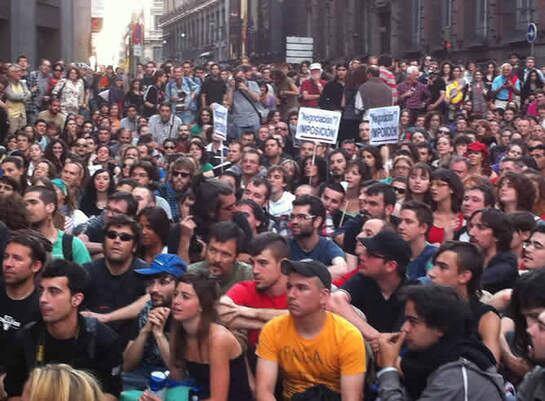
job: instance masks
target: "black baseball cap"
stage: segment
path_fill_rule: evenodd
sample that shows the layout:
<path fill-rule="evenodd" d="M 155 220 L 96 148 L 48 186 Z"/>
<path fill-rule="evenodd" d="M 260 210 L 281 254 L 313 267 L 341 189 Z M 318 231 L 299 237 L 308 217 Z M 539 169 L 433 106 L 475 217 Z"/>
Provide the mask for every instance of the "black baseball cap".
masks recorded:
<path fill-rule="evenodd" d="M 325 265 L 321 262 L 310 259 L 304 259 L 299 261 L 287 260 L 282 261 L 281 266 L 282 273 L 288 275 L 293 272 L 300 274 L 306 277 L 318 277 L 324 286 L 328 289 L 330 289 L 332 280 L 331 275 L 329 271 Z"/>
<path fill-rule="evenodd" d="M 360 242 L 366 247 L 367 251 L 384 257 L 388 260 L 396 261 L 399 266 L 404 267 L 409 263 L 411 255 L 411 250 L 408 244 L 398 233 L 391 231 L 381 231 L 374 236 L 360 239 Z"/>

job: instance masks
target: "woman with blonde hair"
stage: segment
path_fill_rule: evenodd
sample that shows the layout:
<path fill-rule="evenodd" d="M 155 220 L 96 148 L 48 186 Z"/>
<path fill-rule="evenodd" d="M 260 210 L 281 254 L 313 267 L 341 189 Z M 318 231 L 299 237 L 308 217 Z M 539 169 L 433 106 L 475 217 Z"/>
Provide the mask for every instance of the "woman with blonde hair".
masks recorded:
<path fill-rule="evenodd" d="M 49 364 L 42 367 L 35 368 L 31 373 L 24 387 L 22 397 L 22 401 L 101 401 L 105 400 L 104 394 L 95 378 L 90 374 L 80 370 L 75 369 L 68 365 L 64 364 Z"/>

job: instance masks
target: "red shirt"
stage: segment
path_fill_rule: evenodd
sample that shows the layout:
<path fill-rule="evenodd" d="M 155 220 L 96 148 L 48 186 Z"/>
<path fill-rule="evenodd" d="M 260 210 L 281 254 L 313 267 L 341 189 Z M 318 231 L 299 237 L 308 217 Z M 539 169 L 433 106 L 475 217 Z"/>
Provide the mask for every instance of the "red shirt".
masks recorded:
<path fill-rule="evenodd" d="M 262 292 L 257 291 L 255 281 L 251 280 L 236 283 L 234 286 L 229 289 L 226 295 L 234 301 L 238 305 L 254 308 L 271 309 L 287 309 L 288 306 L 286 293 L 276 297 L 271 297 Z M 248 340 L 250 344 L 255 346 L 258 341 L 260 330 L 251 329 L 253 330 L 248 330 Z"/>
<path fill-rule="evenodd" d="M 303 81 L 300 88 L 300 93 L 302 94 L 306 91 L 310 95 L 320 95 L 321 91 L 315 81 L 311 79 L 306 79 L 308 80 Z M 312 100 L 300 100 L 300 105 L 303 107 L 319 107 L 319 98 Z M 327 83 L 325 80 L 320 80 L 321 87 L 324 88 Z"/>

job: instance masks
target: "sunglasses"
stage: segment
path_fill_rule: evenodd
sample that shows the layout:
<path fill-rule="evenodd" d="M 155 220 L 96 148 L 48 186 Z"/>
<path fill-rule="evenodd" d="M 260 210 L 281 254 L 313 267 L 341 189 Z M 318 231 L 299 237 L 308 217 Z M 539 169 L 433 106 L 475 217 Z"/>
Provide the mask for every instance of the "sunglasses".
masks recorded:
<path fill-rule="evenodd" d="M 165 146 L 164 149 L 167 150 L 174 150 L 175 148 L 175 146 Z"/>
<path fill-rule="evenodd" d="M 121 233 L 114 231 L 107 231 L 106 234 L 107 238 L 114 240 L 114 239 L 119 238 L 121 241 L 126 242 L 131 241 L 134 239 L 134 235 L 133 235 L 126 233 Z"/>
<path fill-rule="evenodd" d="M 172 174 L 173 177 L 176 177 L 181 176 L 182 178 L 186 178 L 190 176 L 192 174 L 185 172 L 177 171 L 173 171 Z"/>
<path fill-rule="evenodd" d="M 545 146 L 543 145 L 536 145 L 538 146 L 528 147 L 528 150 L 529 152 L 537 150 L 545 150 Z"/>
<path fill-rule="evenodd" d="M 394 191 L 400 194 L 405 194 L 406 190 L 405 188 L 393 187 L 392 187 Z"/>

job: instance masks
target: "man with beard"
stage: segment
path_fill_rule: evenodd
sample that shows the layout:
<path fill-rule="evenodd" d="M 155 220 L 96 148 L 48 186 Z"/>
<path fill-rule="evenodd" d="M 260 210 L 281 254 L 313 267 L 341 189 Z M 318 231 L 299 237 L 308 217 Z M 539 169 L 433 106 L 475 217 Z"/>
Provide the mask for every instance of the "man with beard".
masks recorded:
<path fill-rule="evenodd" d="M 545 226 L 539 224 L 532 233 L 528 241 L 525 243 L 523 255 L 524 267 L 529 270 L 545 269 Z"/>
<path fill-rule="evenodd" d="M 188 271 L 199 270 L 206 270 L 210 275 L 218 280 L 222 294 L 227 292 L 235 283 L 245 280 L 252 279 L 252 271 L 251 266 L 236 260 L 243 247 L 243 243 L 246 237 L 240 228 L 233 221 L 222 221 L 211 226 L 206 249 L 205 260 L 190 265 Z"/>
<path fill-rule="evenodd" d="M 294 260 L 311 259 L 318 261 L 328 266 L 329 270 L 333 277 L 337 277 L 347 273 L 348 269 L 343 250 L 336 245 L 333 241 L 328 240 L 320 235 L 326 216 L 326 210 L 320 199 L 311 195 L 304 195 L 295 199 L 290 220 L 290 226 L 293 237 L 289 241 L 291 258 Z"/>
<path fill-rule="evenodd" d="M 0 285 L 0 349 L 7 350 L 10 342 L 18 331 L 22 329 L 27 323 L 40 319 L 38 304 L 39 304 L 39 297 L 35 282 L 36 276 L 42 269 L 45 262 L 50 245 L 40 234 L 27 229 L 14 232 L 8 241 L 5 250 L 2 265 L 3 279 Z M 0 358 L 0 371 L 5 371 L 6 353 L 2 352 Z"/>
<path fill-rule="evenodd" d="M 127 372 L 122 376 L 125 388 L 130 389 L 135 388 L 143 391 L 148 384 L 150 374 L 154 371 L 165 371 L 169 362 L 169 344 L 168 339 L 170 307 L 172 299 L 176 286 L 176 280 L 180 278 L 186 270 L 187 264 L 175 254 L 159 254 L 148 267 L 134 270 L 146 280 L 147 289 L 150 299 L 141 311 L 133 325 L 131 338 L 124 352 L 123 371 Z"/>
<path fill-rule="evenodd" d="M 346 171 L 347 165 L 349 158 L 348 154 L 344 150 L 340 149 L 337 149 L 330 153 L 328 158 L 329 164 L 329 168 L 331 176 L 331 180 L 336 182 L 340 182 L 344 180 L 344 175 Z"/>
<path fill-rule="evenodd" d="M 170 165 L 168 175 L 168 181 L 162 185 L 159 191 L 159 195 L 169 203 L 172 213 L 172 218 L 176 223 L 180 217 L 180 212 L 178 202 L 179 197 L 190 187 L 193 175 L 195 174 L 196 166 L 192 159 L 185 157 L 181 157 L 177 159 Z"/>
<path fill-rule="evenodd" d="M 53 217 L 57 209 L 57 196 L 54 190 L 46 187 L 38 186 L 31 186 L 24 192 L 24 201 L 28 215 L 28 219 L 32 226 L 49 240 L 53 245 L 51 255 L 54 258 L 61 258 L 72 261 L 79 264 L 90 262 L 91 258 L 87 249 L 81 240 L 71 235 L 66 234 L 62 231 L 57 229 L 53 222 Z"/>
<path fill-rule="evenodd" d="M 384 401 L 421 400 L 466 400 L 471 401 L 482 400 L 499 401 L 504 399 L 504 380 L 495 369 L 496 361 L 492 353 L 482 343 L 471 336 L 467 324 L 468 307 L 453 288 L 433 285 L 413 286 L 406 289 L 405 320 L 399 333 L 386 333 L 380 336 L 377 363 L 381 369 L 377 374 L 379 385 L 379 398 Z M 399 359 L 402 344 L 406 344 L 407 350 Z M 404 386 L 399 377 L 404 376 Z"/>
<path fill-rule="evenodd" d="M 113 321 L 111 313 L 140 299 L 138 311 L 142 309 L 148 298 L 143 296 L 146 292 L 145 284 L 134 271 L 136 268 L 145 267 L 146 263 L 136 256 L 136 252 L 140 237 L 138 224 L 131 218 L 125 215 L 117 215 L 108 219 L 104 227 L 105 237 L 103 243 L 103 257 L 84 265 L 89 274 L 91 279 L 87 288 L 85 306 L 91 312 L 85 315 L 96 317 L 107 323 L 119 334 L 123 348 L 128 340 L 131 322 L 127 320 L 121 321 Z"/>

